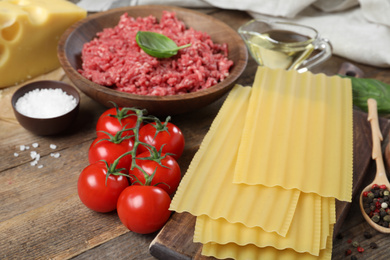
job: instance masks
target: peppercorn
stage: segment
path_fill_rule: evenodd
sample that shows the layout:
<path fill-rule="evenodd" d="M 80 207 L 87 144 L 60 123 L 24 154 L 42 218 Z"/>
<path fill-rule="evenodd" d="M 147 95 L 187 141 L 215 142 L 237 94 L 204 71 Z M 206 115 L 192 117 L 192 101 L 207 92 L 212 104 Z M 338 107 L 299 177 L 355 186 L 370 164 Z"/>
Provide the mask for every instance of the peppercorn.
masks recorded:
<path fill-rule="evenodd" d="M 380 216 L 379 215 L 374 215 L 372 218 L 371 217 L 372 221 L 376 223 L 379 222 L 380 218 Z"/>
<path fill-rule="evenodd" d="M 357 250 L 359 253 L 363 253 L 364 252 L 364 248 L 360 246 L 359 247 L 358 245 Z"/>
<path fill-rule="evenodd" d="M 347 249 L 346 251 L 345 249 L 345 256 L 348 256 L 352 254 L 352 253 L 351 249 Z"/>
<path fill-rule="evenodd" d="M 370 248 L 374 249 L 378 248 L 378 245 L 374 242 L 372 242 L 369 244 Z"/>
<path fill-rule="evenodd" d="M 365 230 L 364 234 L 363 234 L 366 239 L 368 239 L 372 238 L 372 234 L 370 232 L 366 231 Z"/>
<path fill-rule="evenodd" d="M 384 185 L 373 184 L 370 190 L 364 193 L 362 198 L 363 202 L 363 208 L 365 212 L 372 220 L 374 222 L 381 226 L 388 227 L 390 226 L 390 217 L 386 217 L 390 215 L 389 207 L 390 203 L 389 189 Z M 385 216 L 387 220 L 384 220 Z"/>
<path fill-rule="evenodd" d="M 390 215 L 385 215 L 387 216 L 384 216 L 383 220 L 386 222 L 390 222 Z"/>
<path fill-rule="evenodd" d="M 352 255 L 351 258 L 351 260 L 357 260 L 358 258 L 356 256 Z"/>
<path fill-rule="evenodd" d="M 358 247 L 360 245 L 358 241 L 354 241 L 352 244 L 353 247 Z"/>

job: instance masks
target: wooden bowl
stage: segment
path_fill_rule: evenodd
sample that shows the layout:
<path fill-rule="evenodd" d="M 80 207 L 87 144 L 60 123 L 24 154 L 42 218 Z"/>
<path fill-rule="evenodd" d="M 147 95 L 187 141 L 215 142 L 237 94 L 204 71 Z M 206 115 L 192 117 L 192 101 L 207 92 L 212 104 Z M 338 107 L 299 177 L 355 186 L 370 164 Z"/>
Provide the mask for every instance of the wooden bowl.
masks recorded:
<path fill-rule="evenodd" d="M 149 113 L 157 116 L 180 114 L 196 110 L 209 104 L 220 98 L 233 87 L 235 82 L 242 73 L 246 66 L 248 57 L 246 46 L 238 33 L 226 24 L 210 16 L 191 10 L 170 6 L 148 5 L 150 6 L 139 6 L 119 8 L 91 15 L 70 27 L 62 36 L 59 42 L 58 49 L 58 58 L 65 72 L 72 82 L 83 92 L 88 96 L 107 107 L 111 107 L 113 105 L 108 101 L 112 101 L 121 106 L 135 107 L 147 109 Z M 81 51 L 84 43 L 91 41 L 97 33 L 108 27 L 113 27 L 117 25 L 120 16 L 126 12 L 131 16 L 136 17 L 143 17 L 152 15 L 160 19 L 162 15 L 162 10 L 174 11 L 179 20 L 183 21 L 187 27 L 191 27 L 196 30 L 205 32 L 209 34 L 215 43 L 228 43 L 229 54 L 228 58 L 234 62 L 233 66 L 230 70 L 230 74 L 224 81 L 217 84 L 208 89 L 202 90 L 197 92 L 178 95 L 164 96 L 146 96 L 127 93 L 114 90 L 110 88 L 95 83 L 83 77 L 78 71 L 81 67 Z"/>

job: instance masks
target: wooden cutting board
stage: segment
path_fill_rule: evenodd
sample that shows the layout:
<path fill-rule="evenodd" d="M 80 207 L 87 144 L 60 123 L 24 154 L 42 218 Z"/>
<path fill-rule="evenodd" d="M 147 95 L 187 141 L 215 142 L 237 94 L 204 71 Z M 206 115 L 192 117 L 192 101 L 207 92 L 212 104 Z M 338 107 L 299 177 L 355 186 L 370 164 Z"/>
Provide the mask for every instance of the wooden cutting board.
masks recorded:
<path fill-rule="evenodd" d="M 159 259 L 179 260 L 186 259 L 214 259 L 201 255 L 202 244 L 193 242 L 193 236 L 196 218 L 188 213 L 174 213 L 168 222 L 155 238 L 150 245 L 150 254 Z M 354 158 L 353 163 L 353 197 L 361 191 L 361 186 L 364 178 L 368 171 L 369 165 L 374 162 L 371 159 L 372 142 L 370 125 L 367 120 L 367 113 L 354 110 L 353 119 L 353 138 L 354 142 L 353 147 Z M 337 234 L 348 213 L 351 203 L 336 201 L 336 214 L 337 222 L 334 229 L 334 234 Z M 380 127 L 384 138 L 386 138 L 390 128 L 390 121 L 380 117 Z"/>

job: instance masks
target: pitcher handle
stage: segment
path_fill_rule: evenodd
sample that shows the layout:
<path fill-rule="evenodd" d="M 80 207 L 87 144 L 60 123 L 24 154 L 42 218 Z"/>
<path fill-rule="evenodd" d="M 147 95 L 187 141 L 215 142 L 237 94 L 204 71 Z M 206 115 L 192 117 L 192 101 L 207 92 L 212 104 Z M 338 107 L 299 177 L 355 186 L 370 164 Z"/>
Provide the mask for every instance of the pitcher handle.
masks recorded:
<path fill-rule="evenodd" d="M 329 40 L 324 38 L 318 38 L 314 43 L 315 45 L 314 50 L 320 50 L 320 52 L 312 57 L 306 60 L 301 64 L 301 68 L 298 69 L 298 72 L 303 72 L 307 71 L 314 66 L 326 60 L 331 57 L 333 48 Z"/>

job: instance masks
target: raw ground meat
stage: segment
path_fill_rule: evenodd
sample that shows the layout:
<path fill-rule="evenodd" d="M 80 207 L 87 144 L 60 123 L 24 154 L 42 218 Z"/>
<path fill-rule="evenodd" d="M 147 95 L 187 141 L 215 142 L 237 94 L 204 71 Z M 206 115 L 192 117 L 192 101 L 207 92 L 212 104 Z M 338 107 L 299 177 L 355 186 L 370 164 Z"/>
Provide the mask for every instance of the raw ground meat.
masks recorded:
<path fill-rule="evenodd" d="M 153 16 L 133 18 L 124 13 L 121 17 L 118 25 L 113 28 L 108 28 L 97 34 L 95 39 L 85 44 L 82 51 L 82 69 L 78 71 L 88 79 L 96 83 L 121 91 L 135 94 L 161 96 L 189 93 L 208 88 L 224 80 L 229 74 L 229 70 L 234 62 L 228 59 L 228 44 L 219 44 L 213 43 L 209 35 L 191 28 L 186 29 L 185 24 L 177 19 L 175 13 L 164 11 L 160 22 Z M 140 30 L 160 33 L 170 38 L 179 46 L 190 43 L 190 47 L 179 50 L 178 54 L 170 58 L 160 59 L 147 55 L 137 44 L 135 39 L 136 33 Z"/>

